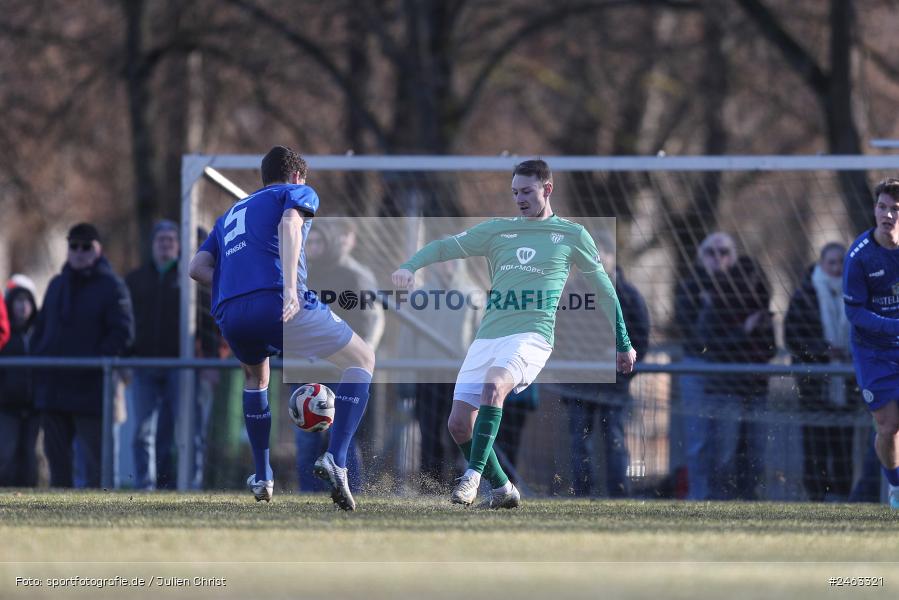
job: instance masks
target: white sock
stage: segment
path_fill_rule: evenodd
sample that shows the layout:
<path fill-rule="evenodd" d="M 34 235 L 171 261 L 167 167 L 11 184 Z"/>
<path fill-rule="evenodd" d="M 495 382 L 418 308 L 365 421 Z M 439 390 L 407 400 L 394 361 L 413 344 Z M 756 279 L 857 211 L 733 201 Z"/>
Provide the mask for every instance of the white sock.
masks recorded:
<path fill-rule="evenodd" d="M 511 492 L 513 488 L 513 485 L 509 479 L 503 486 L 493 489 L 493 492 L 499 494 L 506 494 Z"/>
<path fill-rule="evenodd" d="M 480 484 L 481 474 L 478 472 L 471 469 L 467 469 L 462 477 L 471 478 L 479 485 Z"/>

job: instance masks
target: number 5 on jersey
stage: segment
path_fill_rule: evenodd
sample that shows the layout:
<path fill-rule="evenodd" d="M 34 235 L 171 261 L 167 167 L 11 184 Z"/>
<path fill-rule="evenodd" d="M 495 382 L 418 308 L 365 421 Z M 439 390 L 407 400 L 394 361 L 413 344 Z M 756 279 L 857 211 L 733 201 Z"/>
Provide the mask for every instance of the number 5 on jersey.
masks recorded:
<path fill-rule="evenodd" d="M 237 237 L 246 233 L 246 229 L 245 225 L 247 206 L 239 210 L 237 208 L 246 203 L 249 197 L 234 204 L 224 220 L 224 228 L 228 228 L 232 223 L 236 223 L 234 228 L 227 232 L 224 238 L 224 243 L 226 246 Z"/>

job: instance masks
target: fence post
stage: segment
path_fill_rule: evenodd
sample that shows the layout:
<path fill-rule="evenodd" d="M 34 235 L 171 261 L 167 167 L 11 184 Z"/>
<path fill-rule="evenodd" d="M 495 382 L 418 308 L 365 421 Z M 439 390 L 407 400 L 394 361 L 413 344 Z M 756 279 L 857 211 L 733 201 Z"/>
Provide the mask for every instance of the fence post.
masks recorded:
<path fill-rule="evenodd" d="M 114 406 L 115 386 L 113 365 L 109 359 L 103 359 L 103 401 L 102 424 L 102 452 L 101 475 L 101 486 L 105 489 L 112 489 L 114 485 L 114 415 Z"/>

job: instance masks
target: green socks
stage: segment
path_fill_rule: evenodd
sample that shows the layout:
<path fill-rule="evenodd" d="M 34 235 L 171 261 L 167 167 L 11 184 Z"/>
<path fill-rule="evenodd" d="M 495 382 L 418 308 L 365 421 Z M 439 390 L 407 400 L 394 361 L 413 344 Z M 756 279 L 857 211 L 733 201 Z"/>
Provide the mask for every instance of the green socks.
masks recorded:
<path fill-rule="evenodd" d="M 502 469 L 493 448 L 493 444 L 499 429 L 502 416 L 502 409 L 494 406 L 481 406 L 473 428 L 473 439 L 459 446 L 469 463 L 469 468 L 480 473 L 490 481 L 494 488 L 500 487 L 508 483 L 508 477 Z"/>
<path fill-rule="evenodd" d="M 508 476 L 506 475 L 501 466 L 495 451 L 491 448 L 485 467 L 482 474 L 490 483 L 492 488 L 496 489 L 505 485 L 509 480 Z M 472 439 L 461 444 L 457 444 L 465 457 L 466 461 L 470 461 L 472 443 Z"/>

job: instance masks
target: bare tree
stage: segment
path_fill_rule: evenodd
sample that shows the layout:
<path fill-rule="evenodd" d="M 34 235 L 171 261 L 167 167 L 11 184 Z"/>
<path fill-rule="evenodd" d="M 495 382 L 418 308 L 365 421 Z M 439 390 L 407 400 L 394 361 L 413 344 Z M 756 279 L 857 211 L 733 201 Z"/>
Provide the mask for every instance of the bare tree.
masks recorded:
<path fill-rule="evenodd" d="M 834 154 L 862 154 L 860 138 L 852 108 L 854 89 L 852 66 L 853 36 L 855 17 L 852 0 L 829 0 L 829 42 L 828 46 L 829 68 L 824 65 L 789 32 L 780 18 L 760 0 L 736 0 L 738 4 L 757 26 L 766 40 L 781 53 L 787 66 L 797 74 L 817 99 L 822 118 L 829 151 Z M 861 230 L 868 227 L 870 222 L 870 192 L 865 171 L 841 171 L 839 177 L 845 204 L 854 230 Z"/>

